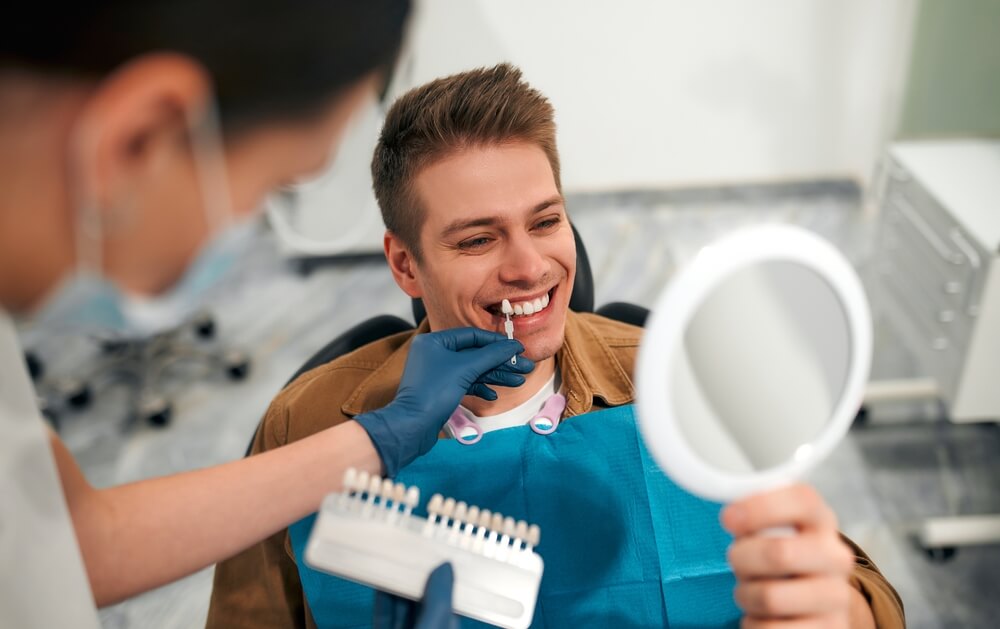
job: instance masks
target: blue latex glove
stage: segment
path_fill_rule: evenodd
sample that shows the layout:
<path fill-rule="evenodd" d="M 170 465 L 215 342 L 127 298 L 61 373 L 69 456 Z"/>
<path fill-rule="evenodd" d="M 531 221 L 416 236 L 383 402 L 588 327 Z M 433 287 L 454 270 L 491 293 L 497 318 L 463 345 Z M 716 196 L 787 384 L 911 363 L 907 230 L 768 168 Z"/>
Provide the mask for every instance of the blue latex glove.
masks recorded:
<path fill-rule="evenodd" d="M 465 395 L 471 394 L 492 401 L 498 397 L 488 385 L 515 387 L 524 383 L 523 375 L 534 369 L 534 362 L 519 355 L 516 365 L 510 365 L 510 358 L 524 351 L 523 345 L 500 334 L 470 327 L 450 329 L 416 336 L 412 341 L 403 375 L 395 399 L 384 408 L 356 416 L 355 420 L 365 428 L 384 464 L 385 476 L 392 478 L 404 467 L 433 447 L 440 431 Z"/>
<path fill-rule="evenodd" d="M 418 603 L 382 592 L 377 592 L 374 608 L 373 629 L 455 629 L 459 628 L 458 619 L 452 609 L 453 570 L 450 563 L 444 563 L 436 568 L 429 576 L 422 601 Z"/>

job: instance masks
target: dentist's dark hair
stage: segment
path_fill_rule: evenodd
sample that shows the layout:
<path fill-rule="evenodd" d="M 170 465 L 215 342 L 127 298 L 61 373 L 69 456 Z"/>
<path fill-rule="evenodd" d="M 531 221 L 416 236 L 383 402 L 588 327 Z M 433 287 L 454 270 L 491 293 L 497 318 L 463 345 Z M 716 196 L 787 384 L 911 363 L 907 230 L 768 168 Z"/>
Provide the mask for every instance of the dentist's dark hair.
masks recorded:
<path fill-rule="evenodd" d="M 201 64 L 212 77 L 223 126 L 227 131 L 262 120 L 295 119 L 323 109 L 337 93 L 373 71 L 391 67 L 399 48 L 410 7 L 410 0 L 89 0 L 53 4 L 34 0 L 14 0 L 0 12 L 0 74 L 12 70 L 98 80 L 130 60 L 146 53 L 171 51 L 187 55 Z"/>

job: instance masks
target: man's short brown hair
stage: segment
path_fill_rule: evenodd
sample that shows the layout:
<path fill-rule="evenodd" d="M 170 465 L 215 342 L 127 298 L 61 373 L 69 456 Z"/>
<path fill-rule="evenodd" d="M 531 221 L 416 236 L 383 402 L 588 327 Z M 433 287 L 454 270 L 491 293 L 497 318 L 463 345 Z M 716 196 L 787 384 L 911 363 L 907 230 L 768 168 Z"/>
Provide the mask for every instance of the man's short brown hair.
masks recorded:
<path fill-rule="evenodd" d="M 545 97 L 522 80 L 521 70 L 505 62 L 490 68 L 482 68 L 438 79 L 411 90 L 398 99 L 388 111 L 372 161 L 373 187 L 387 229 L 397 235 L 418 259 L 420 255 L 420 234 L 423 210 L 413 190 L 412 181 L 423 168 L 457 150 L 479 146 L 499 145 L 519 141 L 537 145 L 545 152 L 552 169 L 557 188 L 561 191 L 560 172 L 553 107 Z"/>

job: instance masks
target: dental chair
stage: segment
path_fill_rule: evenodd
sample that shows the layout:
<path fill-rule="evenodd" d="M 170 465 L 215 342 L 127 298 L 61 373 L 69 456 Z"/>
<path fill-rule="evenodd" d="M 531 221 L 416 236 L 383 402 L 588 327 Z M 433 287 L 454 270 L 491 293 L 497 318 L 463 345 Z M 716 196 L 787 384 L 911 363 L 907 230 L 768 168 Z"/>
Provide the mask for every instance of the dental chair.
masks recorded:
<path fill-rule="evenodd" d="M 393 315 L 380 315 L 364 321 L 341 334 L 317 352 L 298 369 L 285 385 L 286 386 L 303 374 L 378 339 L 415 328 L 415 324 Z M 648 309 L 637 305 L 623 302 L 613 302 L 595 310 L 593 276 L 587 252 L 576 228 L 572 226 L 576 247 L 577 259 L 574 285 L 569 302 L 569 309 L 575 312 L 593 312 L 609 318 L 643 327 L 649 313 Z M 411 305 L 414 322 L 418 325 L 427 315 L 421 299 L 413 299 Z M 249 457 L 259 424 L 245 451 Z"/>

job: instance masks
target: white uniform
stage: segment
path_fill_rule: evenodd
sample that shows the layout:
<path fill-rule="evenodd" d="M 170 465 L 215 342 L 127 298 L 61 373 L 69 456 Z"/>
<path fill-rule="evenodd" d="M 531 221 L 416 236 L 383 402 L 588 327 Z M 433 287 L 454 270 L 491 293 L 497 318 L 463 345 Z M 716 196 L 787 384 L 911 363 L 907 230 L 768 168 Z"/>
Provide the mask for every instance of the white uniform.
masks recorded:
<path fill-rule="evenodd" d="M 68 628 L 95 629 L 100 625 L 44 426 L 12 323 L 5 313 L 0 310 L 0 627 L 14 629 Z"/>

